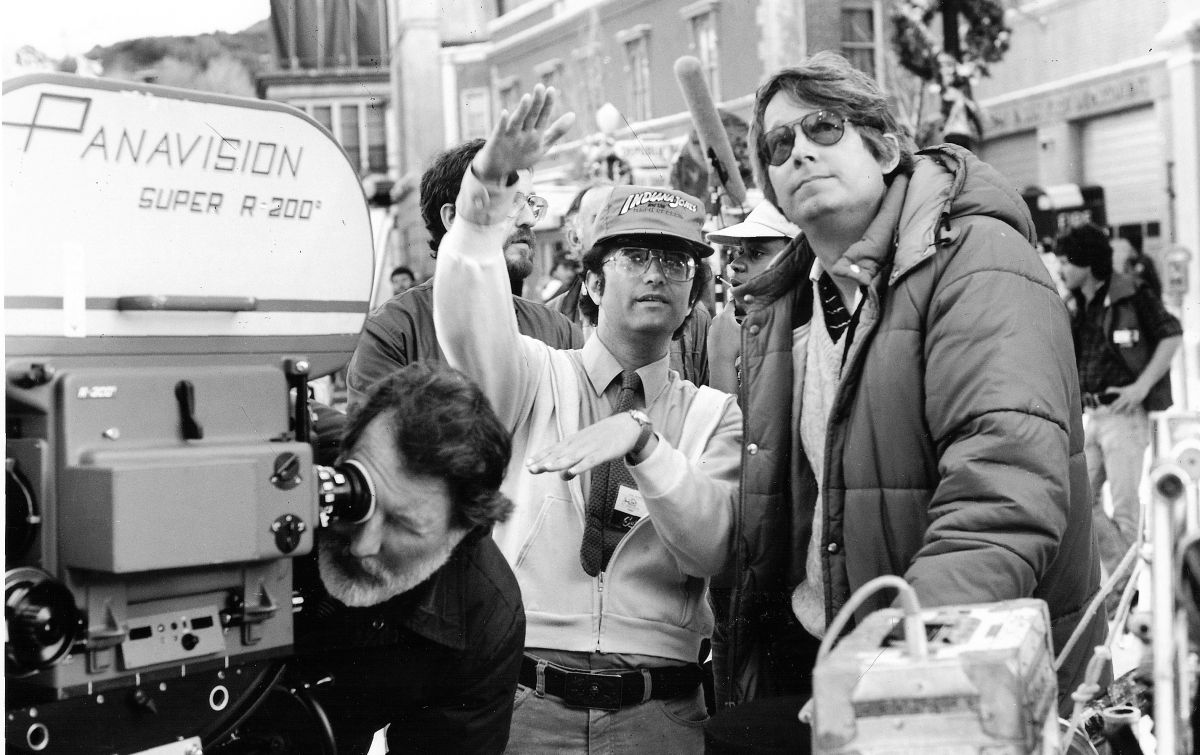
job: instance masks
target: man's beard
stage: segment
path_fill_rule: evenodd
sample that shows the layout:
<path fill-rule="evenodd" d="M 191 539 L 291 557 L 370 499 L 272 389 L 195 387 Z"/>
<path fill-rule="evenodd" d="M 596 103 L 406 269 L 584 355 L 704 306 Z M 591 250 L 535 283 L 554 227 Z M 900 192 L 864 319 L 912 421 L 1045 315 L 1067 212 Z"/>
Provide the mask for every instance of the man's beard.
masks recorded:
<path fill-rule="evenodd" d="M 448 532 L 445 540 L 436 550 L 409 563 L 399 570 L 386 566 L 376 557 L 358 558 L 350 554 L 348 541 L 325 534 L 320 538 L 319 563 L 321 579 L 330 595 L 348 606 L 361 607 L 376 605 L 413 589 L 428 579 L 448 561 L 454 549 L 466 534 L 467 530 L 456 529 Z"/>
<path fill-rule="evenodd" d="M 517 281 L 524 281 L 533 271 L 533 257 L 535 250 L 535 236 L 530 228 L 521 225 L 504 242 L 504 255 L 510 280 Z M 510 247 L 519 242 L 526 243 L 528 250 L 527 254 L 514 251 L 510 253 Z"/>

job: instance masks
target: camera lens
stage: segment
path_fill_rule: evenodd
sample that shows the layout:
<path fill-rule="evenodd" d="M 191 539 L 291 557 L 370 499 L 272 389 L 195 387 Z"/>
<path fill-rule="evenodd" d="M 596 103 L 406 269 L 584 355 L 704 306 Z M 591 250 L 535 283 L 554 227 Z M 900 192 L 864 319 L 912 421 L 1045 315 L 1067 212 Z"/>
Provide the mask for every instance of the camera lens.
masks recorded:
<path fill-rule="evenodd" d="M 332 466 L 315 465 L 315 472 L 318 483 L 318 498 L 322 526 L 326 526 L 335 521 L 357 524 L 364 522 L 369 519 L 374 510 L 374 490 L 367 472 L 355 460 Z"/>

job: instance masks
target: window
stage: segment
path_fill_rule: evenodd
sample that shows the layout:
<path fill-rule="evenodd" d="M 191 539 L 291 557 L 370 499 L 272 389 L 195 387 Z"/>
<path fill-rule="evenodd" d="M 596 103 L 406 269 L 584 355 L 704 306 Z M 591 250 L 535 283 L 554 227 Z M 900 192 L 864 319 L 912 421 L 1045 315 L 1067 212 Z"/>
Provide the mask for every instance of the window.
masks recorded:
<path fill-rule="evenodd" d="M 460 95 L 460 119 L 461 139 L 465 141 L 476 138 L 485 138 L 489 136 L 491 121 L 489 110 L 489 94 L 487 88 L 470 88 L 462 91 Z"/>
<path fill-rule="evenodd" d="M 539 81 L 546 87 L 557 87 L 560 85 L 561 73 L 563 66 L 561 58 L 554 58 L 534 66 L 534 72 L 539 77 Z"/>
<path fill-rule="evenodd" d="M 629 96 L 629 113 L 634 121 L 648 120 L 652 113 L 651 104 L 649 42 L 650 26 L 640 25 L 618 33 L 617 38 L 624 46 L 626 58 L 626 68 Z"/>
<path fill-rule="evenodd" d="M 521 94 L 519 87 L 519 81 L 516 77 L 511 76 L 498 80 L 497 85 L 500 110 L 506 110 L 510 113 L 514 112 L 519 102 Z"/>
<path fill-rule="evenodd" d="M 362 175 L 388 172 L 388 146 L 386 116 L 386 101 L 381 97 L 372 97 L 358 101 L 347 101 L 317 104 L 293 102 L 297 107 L 305 109 L 316 121 L 329 130 L 346 152 L 349 159 Z"/>
<path fill-rule="evenodd" d="M 331 132 L 333 131 L 332 110 L 331 106 L 327 105 L 319 105 L 312 108 L 311 115 L 315 120 Z"/>
<path fill-rule="evenodd" d="M 360 151 L 361 137 L 359 130 L 360 116 L 358 107 L 354 105 L 343 105 L 339 110 L 339 116 L 340 132 L 337 136 L 343 148 L 346 152 L 352 165 L 361 166 L 361 155 Z"/>
<path fill-rule="evenodd" d="M 366 104 L 367 173 L 387 173 L 387 148 L 385 114 L 385 107 L 381 100 L 376 99 Z"/>
<path fill-rule="evenodd" d="M 876 55 L 875 14 L 873 5 L 863 6 L 844 6 L 841 11 L 842 29 L 842 46 L 841 51 L 851 64 L 873 78 L 878 78 L 875 62 Z"/>
<path fill-rule="evenodd" d="M 701 65 L 710 89 L 714 102 L 720 102 L 720 73 L 718 51 L 717 19 L 715 10 L 716 0 L 701 0 L 680 10 L 680 14 L 689 22 L 691 30 L 692 48 Z"/>

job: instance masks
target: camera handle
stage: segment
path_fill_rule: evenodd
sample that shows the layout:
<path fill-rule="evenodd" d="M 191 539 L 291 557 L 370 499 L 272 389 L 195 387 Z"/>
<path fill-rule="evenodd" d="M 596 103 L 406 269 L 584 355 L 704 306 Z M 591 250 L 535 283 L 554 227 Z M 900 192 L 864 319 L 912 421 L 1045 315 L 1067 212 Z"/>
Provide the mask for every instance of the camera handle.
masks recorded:
<path fill-rule="evenodd" d="M 309 362 L 304 359 L 287 359 L 284 365 L 289 387 L 294 392 L 295 400 L 293 423 L 293 431 L 296 441 L 308 443 L 311 439 L 311 418 L 308 402 L 308 379 L 310 368 Z"/>

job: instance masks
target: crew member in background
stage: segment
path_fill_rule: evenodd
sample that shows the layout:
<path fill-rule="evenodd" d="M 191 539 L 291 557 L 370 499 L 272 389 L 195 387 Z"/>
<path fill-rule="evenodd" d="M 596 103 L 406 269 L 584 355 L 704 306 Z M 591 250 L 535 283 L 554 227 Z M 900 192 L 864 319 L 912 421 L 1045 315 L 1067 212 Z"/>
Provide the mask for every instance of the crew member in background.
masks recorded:
<path fill-rule="evenodd" d="M 1142 252 L 1140 235 L 1132 235 L 1127 236 L 1117 236 L 1110 241 L 1113 253 L 1113 262 L 1112 267 L 1115 272 L 1131 275 L 1143 282 L 1157 297 L 1162 298 L 1162 286 L 1157 270 L 1152 259 Z"/>
<path fill-rule="evenodd" d="M 373 482 L 376 509 L 364 525 L 334 524 L 318 533 L 319 580 L 309 579 L 304 609 L 297 615 L 297 670 L 330 718 L 340 753 L 366 753 L 376 731 L 385 727 L 391 752 L 499 753 L 505 749 L 526 631 L 518 582 L 490 534 L 493 524 L 505 520 L 513 506 L 499 490 L 510 458 L 511 440 L 480 390 L 459 373 L 441 364 L 417 363 L 392 372 L 369 393 L 350 416 L 343 442 L 342 460 L 360 465 Z"/>
<path fill-rule="evenodd" d="M 763 200 L 741 222 L 707 234 L 708 242 L 727 246 L 732 250 L 728 268 L 730 276 L 731 299 L 713 320 L 707 338 L 711 386 L 736 395 L 738 391 L 740 367 L 741 339 L 740 324 L 745 312 L 744 305 L 737 297 L 737 289 L 770 267 L 782 253 L 792 239 L 800 233 L 799 229 L 787 220 L 772 203 Z"/>
<path fill-rule="evenodd" d="M 670 342 L 705 287 L 704 258 L 713 252 L 702 240 L 703 205 L 693 197 L 664 188 L 620 186 L 609 195 L 594 224 L 592 245 L 582 258 L 596 330 L 581 350 L 558 351 L 519 333 L 509 305 L 501 247 L 516 176 L 534 165 L 574 121 L 571 115 L 550 123 L 553 92 L 538 85 L 511 114 L 504 113 L 485 147 L 462 176 L 455 223 L 443 241 L 433 289 L 439 342 L 449 361 L 478 381 L 513 434 L 515 460 L 503 487 L 516 504 L 512 518 L 494 532 L 521 585 L 529 625 L 509 748 L 511 752 L 699 753 L 703 746 L 702 722 L 707 718 L 697 660 L 701 643 L 712 631 L 712 615 L 706 600 L 707 578 L 728 565 L 737 485 L 741 416 L 732 396 L 682 380 L 668 365 Z"/>
<path fill-rule="evenodd" d="M 590 229 L 611 191 L 611 184 L 590 184 L 577 191 L 563 216 L 562 227 L 567 253 L 578 259 L 590 248 Z M 590 337 L 595 327 L 593 323 L 584 319 L 579 309 L 579 302 L 584 296 L 584 275 L 580 272 L 563 291 L 547 300 L 547 306 L 563 314 L 580 327 L 585 338 Z"/>
<path fill-rule="evenodd" d="M 706 345 L 712 315 L 702 298 L 696 301 L 688 318 L 670 345 L 670 367 L 678 372 L 681 377 L 698 385 L 706 385 L 709 381 L 709 361 Z M 613 190 L 612 184 L 599 184 L 585 187 L 577 193 L 564 216 L 563 224 L 569 253 L 578 258 L 591 248 L 592 228 L 598 213 Z M 584 274 L 580 273 L 565 290 L 547 301 L 547 306 L 561 312 L 582 328 L 585 338 L 595 329 L 595 321 L 587 312 L 588 297 L 584 293 Z"/>
<path fill-rule="evenodd" d="M 835 53 L 823 52 L 769 77 L 756 93 L 755 148 L 766 195 L 803 234 L 773 267 L 739 289 L 748 310 L 743 325 L 742 406 L 746 418 L 738 546 L 729 638 L 713 651 L 726 654 L 718 697 L 735 703 L 758 695 L 806 693 L 818 639 L 851 594 L 872 578 L 890 573 L 908 580 L 924 607 L 1038 597 L 1049 605 L 1054 646 L 1061 649 L 1099 588 L 1100 568 L 1094 547 L 1078 385 L 1067 312 L 1032 244 L 1034 230 L 1026 204 L 1001 175 L 963 149 L 944 144 L 913 156 L 878 84 Z M 1104 617 L 1097 615 L 1059 671 L 1060 702 L 1068 712 L 1093 648 L 1104 641 Z M 859 618 L 890 603 L 893 595 L 877 594 L 858 611 Z"/>
<path fill-rule="evenodd" d="M 1100 555 L 1106 572 L 1111 574 L 1135 540 L 1142 525 L 1139 492 L 1151 430 L 1147 412 L 1168 409 L 1172 403 L 1170 364 L 1183 338 L 1180 322 L 1165 310 L 1158 295 L 1141 278 L 1113 270 L 1113 250 L 1104 231 L 1090 224 L 1072 229 L 1058 239 L 1056 246 L 1062 280 L 1070 293 L 1075 349 L 1084 410 L 1087 416 L 1085 449 L 1093 499 L 1093 519 Z M 1109 484 L 1113 513 L 1109 517 L 1103 505 L 1103 483 Z M 1117 606 L 1123 579 L 1108 603 L 1110 615 Z"/>
<path fill-rule="evenodd" d="M 393 269 L 390 275 L 390 281 L 394 296 L 406 291 L 414 285 L 416 280 L 413 271 L 409 268 L 405 266 L 398 266 Z"/>
<path fill-rule="evenodd" d="M 555 257 L 550 275 L 545 281 L 541 288 L 539 295 L 542 301 L 547 302 L 567 290 L 578 275 L 580 267 L 579 260 L 568 252 L 559 254 Z"/>
<path fill-rule="evenodd" d="M 347 376 L 348 405 L 351 410 L 361 402 L 372 384 L 398 367 L 420 360 L 444 360 L 437 343 L 432 315 L 433 279 L 381 304 L 368 318 L 348 367 Z M 521 333 L 538 339 L 555 348 L 577 348 L 583 344 L 582 332 L 565 317 L 540 303 L 526 300 L 516 295 L 532 271 L 535 246 L 533 226 L 546 210 L 546 200 L 532 193 L 532 173 L 527 170 L 522 172 L 505 217 L 504 255 L 512 294 L 511 299 Z M 420 200 L 422 216 L 430 236 L 429 244 L 436 259 L 441 241 L 456 219 L 455 201 L 463 175 L 472 159 L 484 145 L 484 139 L 475 139 L 449 149 L 438 155 L 420 181 Z M 460 297 L 459 305 L 472 312 L 472 300 Z"/>

